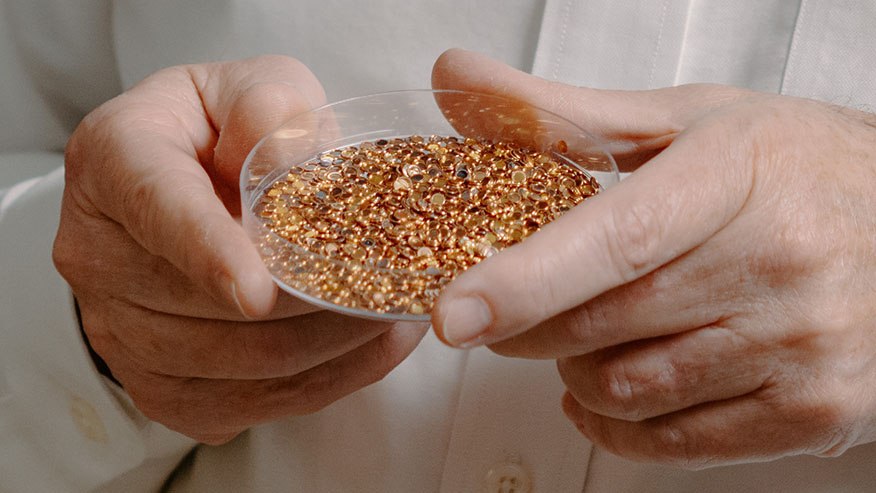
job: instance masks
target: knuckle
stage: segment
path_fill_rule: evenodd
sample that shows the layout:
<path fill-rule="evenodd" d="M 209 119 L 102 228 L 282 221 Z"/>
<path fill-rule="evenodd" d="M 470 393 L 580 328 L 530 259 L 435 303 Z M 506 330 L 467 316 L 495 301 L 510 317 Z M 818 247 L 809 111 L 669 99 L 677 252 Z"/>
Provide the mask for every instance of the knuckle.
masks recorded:
<path fill-rule="evenodd" d="M 780 227 L 773 236 L 770 247 L 769 253 L 759 260 L 757 267 L 759 272 L 782 284 L 811 275 L 824 266 L 833 256 L 830 251 L 834 248 L 827 239 L 831 234 L 813 234 L 812 224 L 805 223 L 800 220 L 792 220 Z"/>
<path fill-rule="evenodd" d="M 690 375 L 691 371 L 687 370 L 687 365 L 677 362 L 671 358 L 664 363 L 661 370 L 657 374 L 642 376 L 648 384 L 651 396 L 659 395 L 664 396 L 663 400 L 670 398 L 674 401 L 683 397 L 690 389 L 694 377 Z"/>
<path fill-rule="evenodd" d="M 814 454 L 821 457 L 838 457 L 855 445 L 854 436 L 854 421 L 849 418 L 851 413 L 847 410 L 835 407 L 821 408 L 813 410 L 812 426 L 819 431 L 811 449 Z"/>
<path fill-rule="evenodd" d="M 815 442 L 815 452 L 825 456 L 832 456 L 839 455 L 853 445 L 853 432 L 861 414 L 854 400 L 845 395 L 843 391 L 838 390 L 843 385 L 837 384 L 828 389 L 824 390 L 807 407 L 805 414 L 813 432 L 819 437 Z"/>
<path fill-rule="evenodd" d="M 829 378 L 806 379 L 801 382 L 788 380 L 782 385 L 772 385 L 761 396 L 765 405 L 788 423 L 794 424 L 799 428 L 792 445 L 807 453 L 825 457 L 836 457 L 856 444 L 860 437 L 862 417 L 867 414 L 866 396 L 849 385 L 845 376 L 836 376 Z M 792 384 L 796 390 L 790 395 L 785 389 Z"/>
<path fill-rule="evenodd" d="M 526 304 L 526 310 L 530 315 L 530 320 L 545 320 L 554 314 L 550 310 L 556 306 L 558 301 L 563 300 L 567 294 L 558 283 L 562 278 L 556 274 L 567 269 L 560 255 L 536 255 L 527 258 L 525 262 L 521 262 L 521 277 L 522 285 L 538 288 L 530 290 L 532 296 L 521 298 L 521 302 Z"/>
<path fill-rule="evenodd" d="M 211 229 L 216 221 L 212 213 L 203 214 L 199 222 L 185 221 L 184 225 L 175 224 L 176 218 L 172 219 L 167 217 L 167 212 L 162 210 L 157 213 L 162 215 L 160 227 L 164 229 L 165 238 L 151 238 L 159 246 L 155 247 L 164 257 L 168 259 L 194 282 L 209 290 L 216 299 L 223 300 L 223 296 L 216 288 L 215 281 L 220 278 L 227 269 L 223 262 L 222 257 L 210 253 L 216 251 L 217 235 L 211 234 Z"/>
<path fill-rule="evenodd" d="M 663 362 L 660 371 L 641 369 L 635 356 L 625 355 L 603 361 L 596 368 L 596 386 L 595 393 L 605 411 L 614 417 L 630 421 L 641 421 L 658 414 L 657 410 L 676 405 L 679 401 L 683 402 L 686 394 L 690 391 L 692 377 L 687 374 L 683 365 L 671 360 Z"/>
<path fill-rule="evenodd" d="M 161 173 L 138 173 L 119 180 L 119 187 L 122 191 L 120 202 L 125 215 L 123 221 L 127 230 L 135 240 L 151 254 L 165 257 L 171 253 L 170 258 L 179 258 L 183 267 L 191 265 L 201 260 L 210 260 L 213 256 L 204 256 L 200 247 L 204 245 L 207 234 L 206 228 L 212 218 L 204 217 L 199 221 L 193 223 L 189 221 L 183 229 L 177 224 L 184 220 L 184 216 L 174 214 L 173 210 L 168 209 L 171 204 L 175 204 L 174 210 L 188 210 L 187 204 L 200 200 L 203 196 L 198 179 L 193 181 L 191 172 L 183 169 L 161 171 Z M 172 193 L 173 199 L 168 199 Z"/>
<path fill-rule="evenodd" d="M 654 205 L 647 203 L 638 203 L 626 208 L 613 209 L 612 213 L 607 215 L 607 220 L 603 223 L 606 246 L 606 251 L 609 256 L 610 265 L 615 269 L 619 278 L 626 282 L 636 279 L 650 268 L 655 261 L 654 256 L 663 240 L 666 230 L 665 224 L 666 218 L 659 214 Z"/>
<path fill-rule="evenodd" d="M 656 455 L 655 459 L 662 463 L 685 469 L 695 470 L 707 467 L 715 461 L 704 453 L 691 432 L 674 419 L 668 418 L 659 420 L 655 425 L 652 436 L 653 442 L 653 450 Z"/>
<path fill-rule="evenodd" d="M 825 458 L 834 457 L 839 457 L 857 444 L 855 440 L 855 435 L 852 424 L 846 422 L 824 433 L 819 443 L 814 449 L 814 455 Z"/>
<path fill-rule="evenodd" d="M 127 230 L 134 238 L 152 254 L 156 253 L 152 239 L 160 224 L 160 213 L 158 195 L 159 191 L 156 182 L 157 176 L 141 176 L 140 179 L 130 179 L 119 187 L 124 191 L 121 199 L 122 209 L 127 216 L 124 221 Z"/>
<path fill-rule="evenodd" d="M 594 309 L 592 304 L 586 303 L 568 312 L 566 320 L 568 330 L 574 340 L 581 346 L 592 350 L 599 349 L 601 342 L 598 337 L 602 332 L 598 329 L 603 329 L 607 327 L 607 318 L 605 313 L 600 310 Z"/>
<path fill-rule="evenodd" d="M 629 376 L 627 363 L 620 359 L 611 359 L 597 366 L 596 375 L 596 394 L 606 411 L 614 417 L 630 419 L 634 419 L 639 415 L 640 395 L 639 385 Z"/>
<path fill-rule="evenodd" d="M 78 277 L 79 267 L 84 259 L 83 256 L 84 252 L 77 246 L 77 242 L 74 235 L 67 235 L 63 222 L 53 244 L 52 253 L 52 260 L 56 270 L 72 287 L 76 291 L 78 287 Z"/>
<path fill-rule="evenodd" d="M 810 361 L 812 365 L 828 365 L 839 372 L 853 369 L 844 365 L 849 356 L 859 350 L 859 336 L 855 333 L 860 327 L 854 307 L 848 306 L 849 300 L 844 298 L 845 292 L 820 289 L 818 293 L 823 293 L 823 299 L 798 303 L 793 306 L 795 313 L 793 313 L 794 329 L 783 334 L 779 343 L 794 354 L 800 359 Z"/>

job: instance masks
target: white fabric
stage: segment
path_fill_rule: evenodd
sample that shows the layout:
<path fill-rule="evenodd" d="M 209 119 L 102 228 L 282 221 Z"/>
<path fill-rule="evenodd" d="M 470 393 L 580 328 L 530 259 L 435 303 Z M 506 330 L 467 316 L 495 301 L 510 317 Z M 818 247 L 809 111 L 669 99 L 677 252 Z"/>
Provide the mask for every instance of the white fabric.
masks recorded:
<path fill-rule="evenodd" d="M 598 88 L 627 89 L 643 89 L 672 85 L 681 49 L 689 2 L 685 0 L 632 0 L 624 2 L 559 0 L 549 0 L 533 73 L 553 79 Z"/>
<path fill-rule="evenodd" d="M 89 108 L 163 66 L 275 52 L 301 58 L 322 81 L 331 100 L 374 91 L 427 86 L 431 62 L 446 48 L 462 45 L 546 77 L 596 87 L 636 89 L 699 81 L 715 82 L 818 98 L 855 106 L 876 106 L 874 4 L 868 0 L 743 0 L 732 2 L 701 0 L 619 1 L 605 0 L 489 0 L 470 2 L 298 0 L 98 1 L 4 0 L 9 30 L 0 53 L 3 80 L 34 81 L 28 93 L 0 84 L 4 105 L 23 94 L 42 96 L 16 129 L 10 116 L 1 114 L 0 149 L 9 150 L 37 129 L 70 129 Z M 462 352 L 446 349 L 431 334 L 402 365 L 381 382 L 345 398 L 314 415 L 258 426 L 222 447 L 201 447 L 177 470 L 169 491 L 477 491 L 490 468 L 511 461 L 528 473 L 536 491 L 871 491 L 876 483 L 876 445 L 859 446 L 838 459 L 790 458 L 781 461 L 692 472 L 626 462 L 590 446 L 563 417 L 558 405 L 562 387 L 551 361 L 519 361 L 497 357 L 485 350 Z M 7 189 L 0 213 L 0 491 L 156 491 L 191 447 L 193 442 L 141 417 L 122 393 L 96 374 L 77 334 L 67 289 L 49 260 L 64 176 L 55 173 Z M 20 156 L 0 155 L 0 169 L 16 166 L 16 177 L 32 176 L 61 157 L 42 156 L 32 170 Z M 26 142 L 47 149 L 57 147 L 57 139 L 41 138 Z M 16 112 L 25 113 L 30 105 L 16 105 Z"/>
<path fill-rule="evenodd" d="M 837 104 L 856 107 L 876 112 L 876 42 L 873 38 L 876 24 L 876 2 L 870 1 L 837 0 L 831 1 L 803 0 L 796 25 L 781 92 L 785 94 L 820 99 Z"/>
<path fill-rule="evenodd" d="M 431 65 L 440 53 L 451 47 L 476 48 L 507 63 L 529 70 L 539 31 L 543 1 L 519 0 L 464 2 L 438 2 L 426 0 L 391 1 L 387 0 L 357 2 L 341 0 L 304 1 L 274 0 L 195 0 L 182 3 L 169 0 L 150 1 L 118 0 L 114 4 L 114 33 L 122 82 L 127 87 L 163 66 L 220 59 L 232 59 L 277 52 L 291 55 L 305 63 L 321 81 L 330 101 L 363 94 L 398 89 L 429 87 Z"/>

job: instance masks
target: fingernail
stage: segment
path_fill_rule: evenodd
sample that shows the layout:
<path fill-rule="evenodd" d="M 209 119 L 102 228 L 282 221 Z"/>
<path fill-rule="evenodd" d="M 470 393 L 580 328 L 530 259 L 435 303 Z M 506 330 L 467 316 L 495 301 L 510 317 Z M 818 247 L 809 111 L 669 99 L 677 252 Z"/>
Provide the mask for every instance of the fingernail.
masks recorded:
<path fill-rule="evenodd" d="M 232 297 L 238 308 L 240 312 L 244 317 L 244 318 L 248 320 L 252 319 L 248 313 L 244 309 L 239 299 L 237 292 L 236 281 L 231 281 L 230 285 L 230 289 Z"/>
<path fill-rule="evenodd" d="M 489 326 L 492 320 L 492 315 L 490 309 L 480 297 L 470 296 L 451 300 L 446 306 L 445 310 L 446 314 L 443 324 L 443 337 L 450 345 L 462 348 L 474 347 L 481 344 L 484 340 L 483 333 Z"/>

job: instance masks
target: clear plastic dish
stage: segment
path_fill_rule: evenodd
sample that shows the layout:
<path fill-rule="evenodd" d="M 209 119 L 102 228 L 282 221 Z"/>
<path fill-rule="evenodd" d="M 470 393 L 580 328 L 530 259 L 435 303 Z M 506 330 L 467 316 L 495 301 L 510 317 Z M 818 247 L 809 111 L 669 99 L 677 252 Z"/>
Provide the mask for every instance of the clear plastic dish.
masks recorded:
<path fill-rule="evenodd" d="M 368 142 L 394 142 L 416 136 L 427 140 L 432 136 L 476 139 L 480 142 L 512 143 L 517 146 L 544 154 L 569 169 L 595 179 L 602 190 L 619 182 L 617 167 L 612 157 L 597 139 L 573 123 L 555 114 L 515 100 L 489 95 L 457 91 L 413 90 L 368 95 L 333 103 L 296 116 L 263 138 L 248 155 L 242 170 L 240 184 L 243 224 L 280 288 L 319 307 L 358 317 L 386 320 L 428 320 L 430 306 L 446 282 L 461 271 L 458 267 L 394 268 L 369 258 L 342 261 L 325 255 L 325 247 L 309 248 L 306 241 L 293 241 L 278 234 L 276 225 L 266 219 L 264 200 L 267 194 L 279 181 L 294 174 L 324 175 L 343 166 L 324 157 L 333 151 Z M 286 188 L 283 197 L 297 193 Z"/>

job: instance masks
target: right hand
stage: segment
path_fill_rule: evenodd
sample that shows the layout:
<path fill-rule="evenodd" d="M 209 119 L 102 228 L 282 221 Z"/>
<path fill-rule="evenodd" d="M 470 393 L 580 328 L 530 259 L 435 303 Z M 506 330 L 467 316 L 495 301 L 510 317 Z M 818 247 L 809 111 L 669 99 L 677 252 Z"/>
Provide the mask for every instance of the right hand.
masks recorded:
<path fill-rule="evenodd" d="M 273 55 L 235 62 L 182 66 L 162 70 L 88 115 L 70 138 L 66 156 L 66 181 L 59 229 L 54 247 L 54 263 L 79 300 L 84 328 L 90 342 L 141 411 L 151 419 L 207 444 L 222 444 L 254 424 L 315 411 L 383 377 L 410 353 L 425 333 L 427 325 L 377 323 L 326 312 L 278 292 L 254 246 L 230 212 L 239 210 L 238 177 L 245 156 L 262 136 L 292 116 L 326 101 L 319 82 L 301 62 Z"/>

